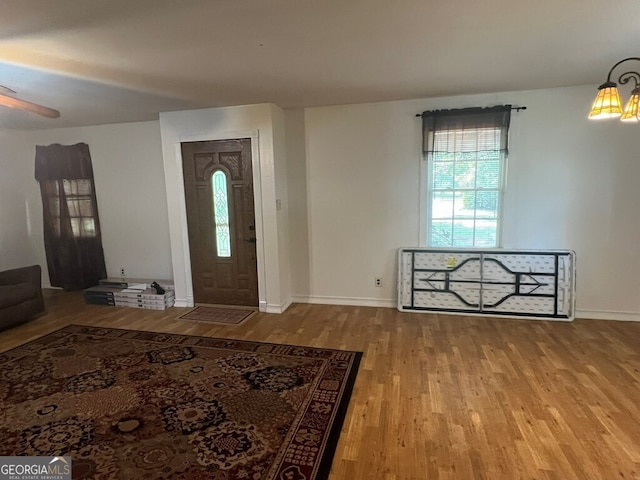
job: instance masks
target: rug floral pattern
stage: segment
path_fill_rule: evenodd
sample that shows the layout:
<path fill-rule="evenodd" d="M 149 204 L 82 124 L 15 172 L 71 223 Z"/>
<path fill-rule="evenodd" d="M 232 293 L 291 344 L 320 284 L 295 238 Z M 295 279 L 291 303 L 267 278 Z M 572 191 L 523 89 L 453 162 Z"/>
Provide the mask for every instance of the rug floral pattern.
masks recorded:
<path fill-rule="evenodd" d="M 355 352 L 158 333 L 72 325 L 0 355 L 0 455 L 69 455 L 73 459 L 73 479 L 161 479 L 194 480 L 204 479 L 295 480 L 326 478 L 361 354 Z"/>

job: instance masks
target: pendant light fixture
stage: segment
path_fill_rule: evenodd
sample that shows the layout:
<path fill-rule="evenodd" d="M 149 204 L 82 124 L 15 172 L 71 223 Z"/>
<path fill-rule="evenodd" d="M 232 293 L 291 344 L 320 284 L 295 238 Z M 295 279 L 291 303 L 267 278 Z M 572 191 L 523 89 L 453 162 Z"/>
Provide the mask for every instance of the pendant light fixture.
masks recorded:
<path fill-rule="evenodd" d="M 640 73 L 630 70 L 623 73 L 619 76 L 618 81 L 621 84 L 626 84 L 633 80 L 635 85 L 631 93 L 631 96 L 623 110 L 621 101 L 616 82 L 611 81 L 611 77 L 614 70 L 620 65 L 629 61 L 636 61 L 640 62 L 640 57 L 630 57 L 617 62 L 610 70 L 607 77 L 607 81 L 598 87 L 598 92 L 588 117 L 591 119 L 604 119 L 620 117 L 620 120 L 624 122 L 636 122 L 640 121 Z"/>

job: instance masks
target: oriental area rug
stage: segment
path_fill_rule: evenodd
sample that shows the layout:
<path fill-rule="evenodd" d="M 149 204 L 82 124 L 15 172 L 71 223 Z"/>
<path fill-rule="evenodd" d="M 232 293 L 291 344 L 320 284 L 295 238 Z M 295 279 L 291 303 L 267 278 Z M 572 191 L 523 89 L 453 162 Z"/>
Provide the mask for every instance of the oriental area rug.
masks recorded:
<path fill-rule="evenodd" d="M 361 356 L 356 352 L 215 338 L 72 325 L 0 354 L 0 456 L 71 456 L 73 479 L 270 480 L 298 480 L 327 478 Z"/>
<path fill-rule="evenodd" d="M 207 306 L 196 306 L 196 307 L 177 318 L 181 319 L 207 323 L 217 323 L 229 325 L 237 325 L 243 322 L 256 313 L 256 310 L 243 308 L 231 308 Z"/>

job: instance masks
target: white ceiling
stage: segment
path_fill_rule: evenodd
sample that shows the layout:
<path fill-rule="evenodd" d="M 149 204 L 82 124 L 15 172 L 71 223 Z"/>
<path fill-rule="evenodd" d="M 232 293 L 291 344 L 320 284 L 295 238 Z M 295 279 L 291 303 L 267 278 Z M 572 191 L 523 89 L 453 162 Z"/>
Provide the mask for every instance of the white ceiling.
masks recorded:
<path fill-rule="evenodd" d="M 602 83 L 610 67 L 624 57 L 640 55 L 640 1 L 634 0 L 219 0 L 1 0 L 0 5 L 0 83 L 18 92 L 19 98 L 59 109 L 62 117 L 52 120 L 0 106 L 0 128 L 47 128 L 157 119 L 161 111 L 271 102 L 286 108 L 353 103 Z"/>

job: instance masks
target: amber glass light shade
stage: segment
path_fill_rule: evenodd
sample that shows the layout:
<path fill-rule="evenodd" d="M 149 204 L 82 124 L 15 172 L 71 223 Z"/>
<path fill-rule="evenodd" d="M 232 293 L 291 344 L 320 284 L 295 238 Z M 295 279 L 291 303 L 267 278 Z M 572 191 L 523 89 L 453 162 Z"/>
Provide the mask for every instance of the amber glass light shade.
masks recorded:
<path fill-rule="evenodd" d="M 640 88 L 636 88 L 631 92 L 631 96 L 628 101 L 623 114 L 620 120 L 624 122 L 636 122 L 640 121 Z"/>
<path fill-rule="evenodd" d="M 622 115 L 622 105 L 616 84 L 612 82 L 607 82 L 599 87 L 597 95 L 588 117 L 591 119 L 602 119 L 618 117 Z"/>

